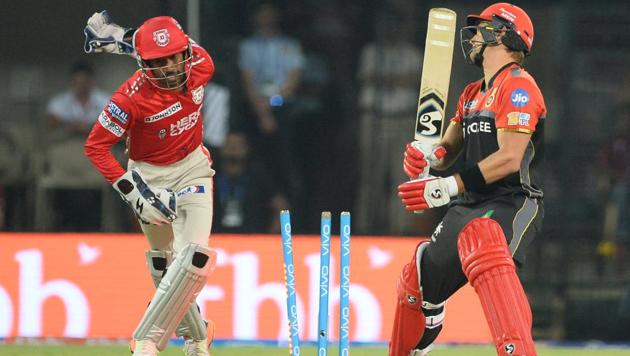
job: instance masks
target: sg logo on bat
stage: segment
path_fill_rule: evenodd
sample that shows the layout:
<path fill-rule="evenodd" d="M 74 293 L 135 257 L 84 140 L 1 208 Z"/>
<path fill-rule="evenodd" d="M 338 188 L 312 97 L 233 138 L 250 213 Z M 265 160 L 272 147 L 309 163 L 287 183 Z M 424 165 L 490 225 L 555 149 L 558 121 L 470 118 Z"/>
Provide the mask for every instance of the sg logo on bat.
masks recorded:
<path fill-rule="evenodd" d="M 432 111 L 430 112 L 421 113 L 418 119 L 418 127 L 416 128 L 417 132 L 425 136 L 433 136 L 441 134 L 442 116 L 439 111 Z"/>

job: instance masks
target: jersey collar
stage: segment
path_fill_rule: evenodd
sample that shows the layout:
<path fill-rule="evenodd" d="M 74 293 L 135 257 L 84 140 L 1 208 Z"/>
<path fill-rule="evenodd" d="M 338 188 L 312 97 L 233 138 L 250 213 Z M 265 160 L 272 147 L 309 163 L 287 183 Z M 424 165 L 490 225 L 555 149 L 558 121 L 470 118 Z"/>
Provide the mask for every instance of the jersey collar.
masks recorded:
<path fill-rule="evenodd" d="M 493 85 L 496 78 L 505 70 L 513 65 L 521 66 L 516 62 L 509 62 L 500 68 L 491 78 L 487 86 L 484 80 L 482 80 L 481 89 L 482 92 L 484 92 L 488 89 L 492 88 Z"/>

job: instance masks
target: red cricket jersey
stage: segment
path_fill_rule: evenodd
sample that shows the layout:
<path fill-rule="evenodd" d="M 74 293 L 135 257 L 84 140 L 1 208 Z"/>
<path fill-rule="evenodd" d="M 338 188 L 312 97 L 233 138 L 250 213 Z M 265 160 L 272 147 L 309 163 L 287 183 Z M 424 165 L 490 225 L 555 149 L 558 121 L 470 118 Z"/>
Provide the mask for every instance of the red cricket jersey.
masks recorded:
<path fill-rule="evenodd" d="M 541 160 L 545 119 L 547 111 L 542 94 L 533 77 L 516 63 L 510 63 L 499 70 L 487 84 L 480 80 L 467 85 L 459 99 L 456 115 L 450 120 L 462 125 L 464 139 L 463 158 L 465 167 L 471 167 L 498 150 L 497 131 L 512 131 L 531 134 L 531 139 L 523 158 L 519 171 L 487 186 L 484 192 L 465 192 L 459 200 L 463 203 L 478 202 L 496 196 L 521 192 L 532 198 L 542 198 L 543 194 L 537 176 L 537 167 Z"/>
<path fill-rule="evenodd" d="M 111 184 L 126 172 L 111 152 L 111 147 L 124 136 L 128 137 L 129 158 L 135 161 L 141 161 L 156 165 L 166 165 L 174 163 L 184 158 L 202 144 L 202 110 L 204 94 L 204 87 L 214 73 L 214 64 L 208 53 L 198 45 L 193 44 L 192 70 L 184 90 L 163 90 L 156 87 L 143 77 L 142 72 L 138 71 L 120 86 L 113 94 L 110 101 L 100 114 L 85 144 L 85 153 L 92 163 Z"/>

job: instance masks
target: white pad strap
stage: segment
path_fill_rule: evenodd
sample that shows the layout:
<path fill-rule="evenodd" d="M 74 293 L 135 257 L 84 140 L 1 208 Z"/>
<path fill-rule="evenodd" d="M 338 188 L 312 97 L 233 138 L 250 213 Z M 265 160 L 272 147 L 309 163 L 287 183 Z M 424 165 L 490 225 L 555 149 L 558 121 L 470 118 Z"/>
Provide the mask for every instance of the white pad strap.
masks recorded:
<path fill-rule="evenodd" d="M 445 316 L 445 309 L 446 301 L 438 304 L 434 304 L 424 301 L 423 302 L 422 308 L 424 312 L 426 321 L 425 327 L 429 329 L 433 329 L 439 326 L 443 323 Z"/>
<path fill-rule="evenodd" d="M 446 301 L 438 304 L 433 304 L 423 299 L 422 306 L 423 311 L 426 320 L 425 327 L 431 329 L 435 328 L 442 325 L 445 315 L 445 307 Z M 430 242 L 426 242 L 419 245 L 416 252 L 416 264 L 417 268 L 419 285 L 422 291 L 421 278 L 421 263 L 422 255 L 425 249 L 429 246 Z"/>
<path fill-rule="evenodd" d="M 180 251 L 162 279 L 152 300 L 134 334 L 134 340 L 150 340 L 155 343 L 160 351 L 164 349 L 171 335 L 186 313 L 191 308 L 199 292 L 206 283 L 207 277 L 214 269 L 216 262 L 216 252 L 207 247 L 195 244 L 188 244 Z"/>
<path fill-rule="evenodd" d="M 196 303 L 194 303 L 184 317 L 178 326 L 175 331 L 175 335 L 179 337 L 187 337 L 197 341 L 208 339 L 207 325 L 200 312 Z M 167 269 L 170 266 L 173 259 L 173 253 L 170 251 L 154 250 L 148 250 L 146 253 L 147 265 L 156 289 L 157 288 Z"/>

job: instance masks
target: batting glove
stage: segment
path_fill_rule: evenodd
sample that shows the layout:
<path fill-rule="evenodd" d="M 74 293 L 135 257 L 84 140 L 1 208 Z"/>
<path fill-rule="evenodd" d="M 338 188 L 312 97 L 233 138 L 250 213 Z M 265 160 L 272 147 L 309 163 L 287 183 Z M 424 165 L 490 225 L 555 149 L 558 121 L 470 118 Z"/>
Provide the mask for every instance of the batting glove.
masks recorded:
<path fill-rule="evenodd" d="M 457 182 L 453 176 L 445 178 L 431 176 L 413 180 L 404 183 L 398 186 L 398 194 L 407 211 L 421 211 L 430 208 L 438 207 L 448 204 L 452 197 L 456 196 L 458 192 Z"/>
<path fill-rule="evenodd" d="M 446 149 L 442 146 L 435 147 L 432 145 L 427 146 L 422 145 L 420 141 L 416 141 L 407 144 L 404 154 L 403 169 L 406 175 L 411 179 L 421 178 L 429 176 L 429 168 L 436 163 L 446 155 Z"/>

